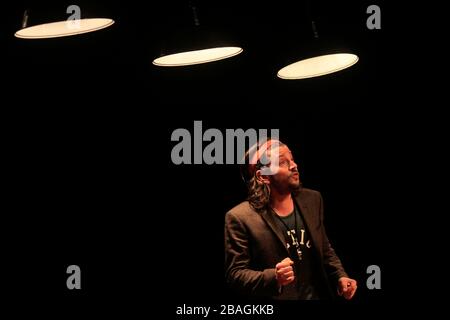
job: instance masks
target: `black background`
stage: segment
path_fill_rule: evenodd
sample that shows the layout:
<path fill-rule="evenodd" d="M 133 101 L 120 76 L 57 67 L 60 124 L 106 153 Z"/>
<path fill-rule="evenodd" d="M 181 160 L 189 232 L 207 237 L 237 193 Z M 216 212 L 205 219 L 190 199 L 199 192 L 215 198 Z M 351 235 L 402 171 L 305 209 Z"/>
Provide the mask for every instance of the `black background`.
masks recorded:
<path fill-rule="evenodd" d="M 302 52 L 296 43 L 306 43 L 310 36 L 303 2 L 279 1 L 275 3 L 199 1 L 198 6 L 202 27 L 226 31 L 245 49 L 241 55 L 222 61 L 189 67 L 164 69 L 150 63 L 159 54 L 163 39 L 171 32 L 191 24 L 188 2 L 157 4 L 134 1 L 100 2 L 117 21 L 111 28 L 77 37 L 30 41 L 14 38 L 26 3 L 18 2 L 3 12 L 4 72 L 2 122 L 7 180 L 6 197 L 8 201 L 5 240 L 8 255 L 6 279 L 11 283 L 11 297 L 29 297 L 34 301 L 47 301 L 73 312 L 106 314 L 154 312 L 156 305 L 165 317 L 175 316 L 176 307 L 184 304 L 199 305 L 221 304 L 234 300 L 223 284 L 223 221 L 225 212 L 244 199 L 246 194 L 236 165 L 173 165 L 170 158 L 172 131 L 180 127 L 193 131 L 194 120 L 202 120 L 204 128 L 280 129 L 280 137 L 292 150 L 299 165 L 303 186 L 321 191 L 325 202 L 326 224 L 329 236 L 348 273 L 360 283 L 355 300 L 324 309 L 320 304 L 282 304 L 278 312 L 285 318 L 289 312 L 340 312 L 368 306 L 374 312 L 408 294 L 402 262 L 406 237 L 402 235 L 408 224 L 403 198 L 406 183 L 404 159 L 409 147 L 408 118 L 399 84 L 407 77 L 399 67 L 391 68 L 397 60 L 396 46 L 410 46 L 406 37 L 398 44 L 398 16 L 381 1 L 314 2 L 313 9 L 322 39 L 343 43 L 359 55 L 360 61 L 349 69 L 323 77 L 296 81 L 284 81 L 276 77 L 277 70 Z M 65 269 L 72 264 L 80 265 L 82 272 L 82 291 L 67 291 Z M 368 30 L 366 9 L 371 3 L 382 7 L 382 30 Z M 380 266 L 382 273 L 382 290 L 368 290 L 366 268 L 373 264 Z"/>

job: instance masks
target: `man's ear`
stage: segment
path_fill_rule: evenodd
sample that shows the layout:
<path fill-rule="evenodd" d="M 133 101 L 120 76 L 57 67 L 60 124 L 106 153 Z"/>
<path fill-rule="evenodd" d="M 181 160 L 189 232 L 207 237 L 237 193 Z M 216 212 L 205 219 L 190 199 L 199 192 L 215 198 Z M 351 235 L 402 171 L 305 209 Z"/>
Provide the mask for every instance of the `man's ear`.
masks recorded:
<path fill-rule="evenodd" d="M 256 171 L 256 176 L 257 180 L 263 183 L 268 185 L 269 183 L 270 185 L 270 180 L 268 175 L 264 175 L 262 174 L 262 170 L 260 169 Z"/>

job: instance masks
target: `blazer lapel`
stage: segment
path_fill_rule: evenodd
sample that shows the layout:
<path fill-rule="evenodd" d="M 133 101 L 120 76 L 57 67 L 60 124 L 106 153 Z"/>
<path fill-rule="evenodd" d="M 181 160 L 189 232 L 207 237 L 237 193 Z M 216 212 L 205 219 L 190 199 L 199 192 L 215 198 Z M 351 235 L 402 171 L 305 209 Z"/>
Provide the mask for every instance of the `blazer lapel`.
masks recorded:
<path fill-rule="evenodd" d="M 295 200 L 301 211 L 303 218 L 305 224 L 309 233 L 314 247 L 320 252 L 320 256 L 322 256 L 322 251 L 318 246 L 318 239 L 319 235 L 315 231 L 313 227 L 313 223 L 314 215 L 312 208 L 310 208 L 310 203 L 308 203 L 303 195 L 304 194 L 300 191 L 298 195 L 295 199 Z"/>
<path fill-rule="evenodd" d="M 269 226 L 276 235 L 281 242 L 287 253 L 289 254 L 289 252 L 286 246 L 286 241 L 285 237 L 282 232 L 278 226 L 277 222 L 276 222 L 272 212 L 268 209 L 261 212 L 261 216 Z"/>

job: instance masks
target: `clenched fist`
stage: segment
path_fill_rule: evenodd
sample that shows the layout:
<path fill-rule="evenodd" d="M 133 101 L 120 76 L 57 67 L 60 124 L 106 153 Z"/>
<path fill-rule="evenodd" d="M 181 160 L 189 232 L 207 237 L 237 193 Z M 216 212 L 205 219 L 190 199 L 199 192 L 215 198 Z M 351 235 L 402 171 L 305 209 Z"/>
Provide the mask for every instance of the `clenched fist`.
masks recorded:
<path fill-rule="evenodd" d="M 357 284 L 356 280 L 349 278 L 345 277 L 341 277 L 338 281 L 338 294 L 344 296 L 344 298 L 348 300 L 352 298 L 353 297 L 355 293 L 357 288 Z"/>
<path fill-rule="evenodd" d="M 293 261 L 289 258 L 285 258 L 285 259 L 278 263 L 275 268 L 276 270 L 276 279 L 278 283 L 279 286 L 284 286 L 294 281 L 295 277 L 294 272 L 292 267 L 293 263 Z"/>

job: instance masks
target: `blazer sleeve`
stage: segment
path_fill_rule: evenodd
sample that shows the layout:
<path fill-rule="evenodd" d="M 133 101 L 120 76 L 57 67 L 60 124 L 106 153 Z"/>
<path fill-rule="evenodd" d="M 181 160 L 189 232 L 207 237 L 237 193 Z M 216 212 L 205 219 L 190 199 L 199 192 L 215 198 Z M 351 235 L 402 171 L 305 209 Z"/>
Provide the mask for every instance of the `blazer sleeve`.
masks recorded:
<path fill-rule="evenodd" d="M 320 220 L 322 233 L 323 245 L 323 264 L 326 272 L 332 284 L 336 286 L 339 278 L 342 277 L 348 277 L 348 276 L 343 267 L 341 261 L 335 252 L 330 243 L 326 232 L 324 222 L 323 224 L 324 216 L 324 209 L 322 196 L 319 193 L 320 201 L 319 205 L 320 207 Z"/>
<path fill-rule="evenodd" d="M 230 211 L 226 214 L 225 221 L 225 265 L 226 281 L 231 288 L 242 294 L 254 296 L 274 296 L 280 294 L 275 275 L 275 267 L 270 269 L 265 269 L 261 271 L 251 269 L 250 264 L 251 260 L 249 244 L 250 241 L 247 229 L 243 222 Z"/>

